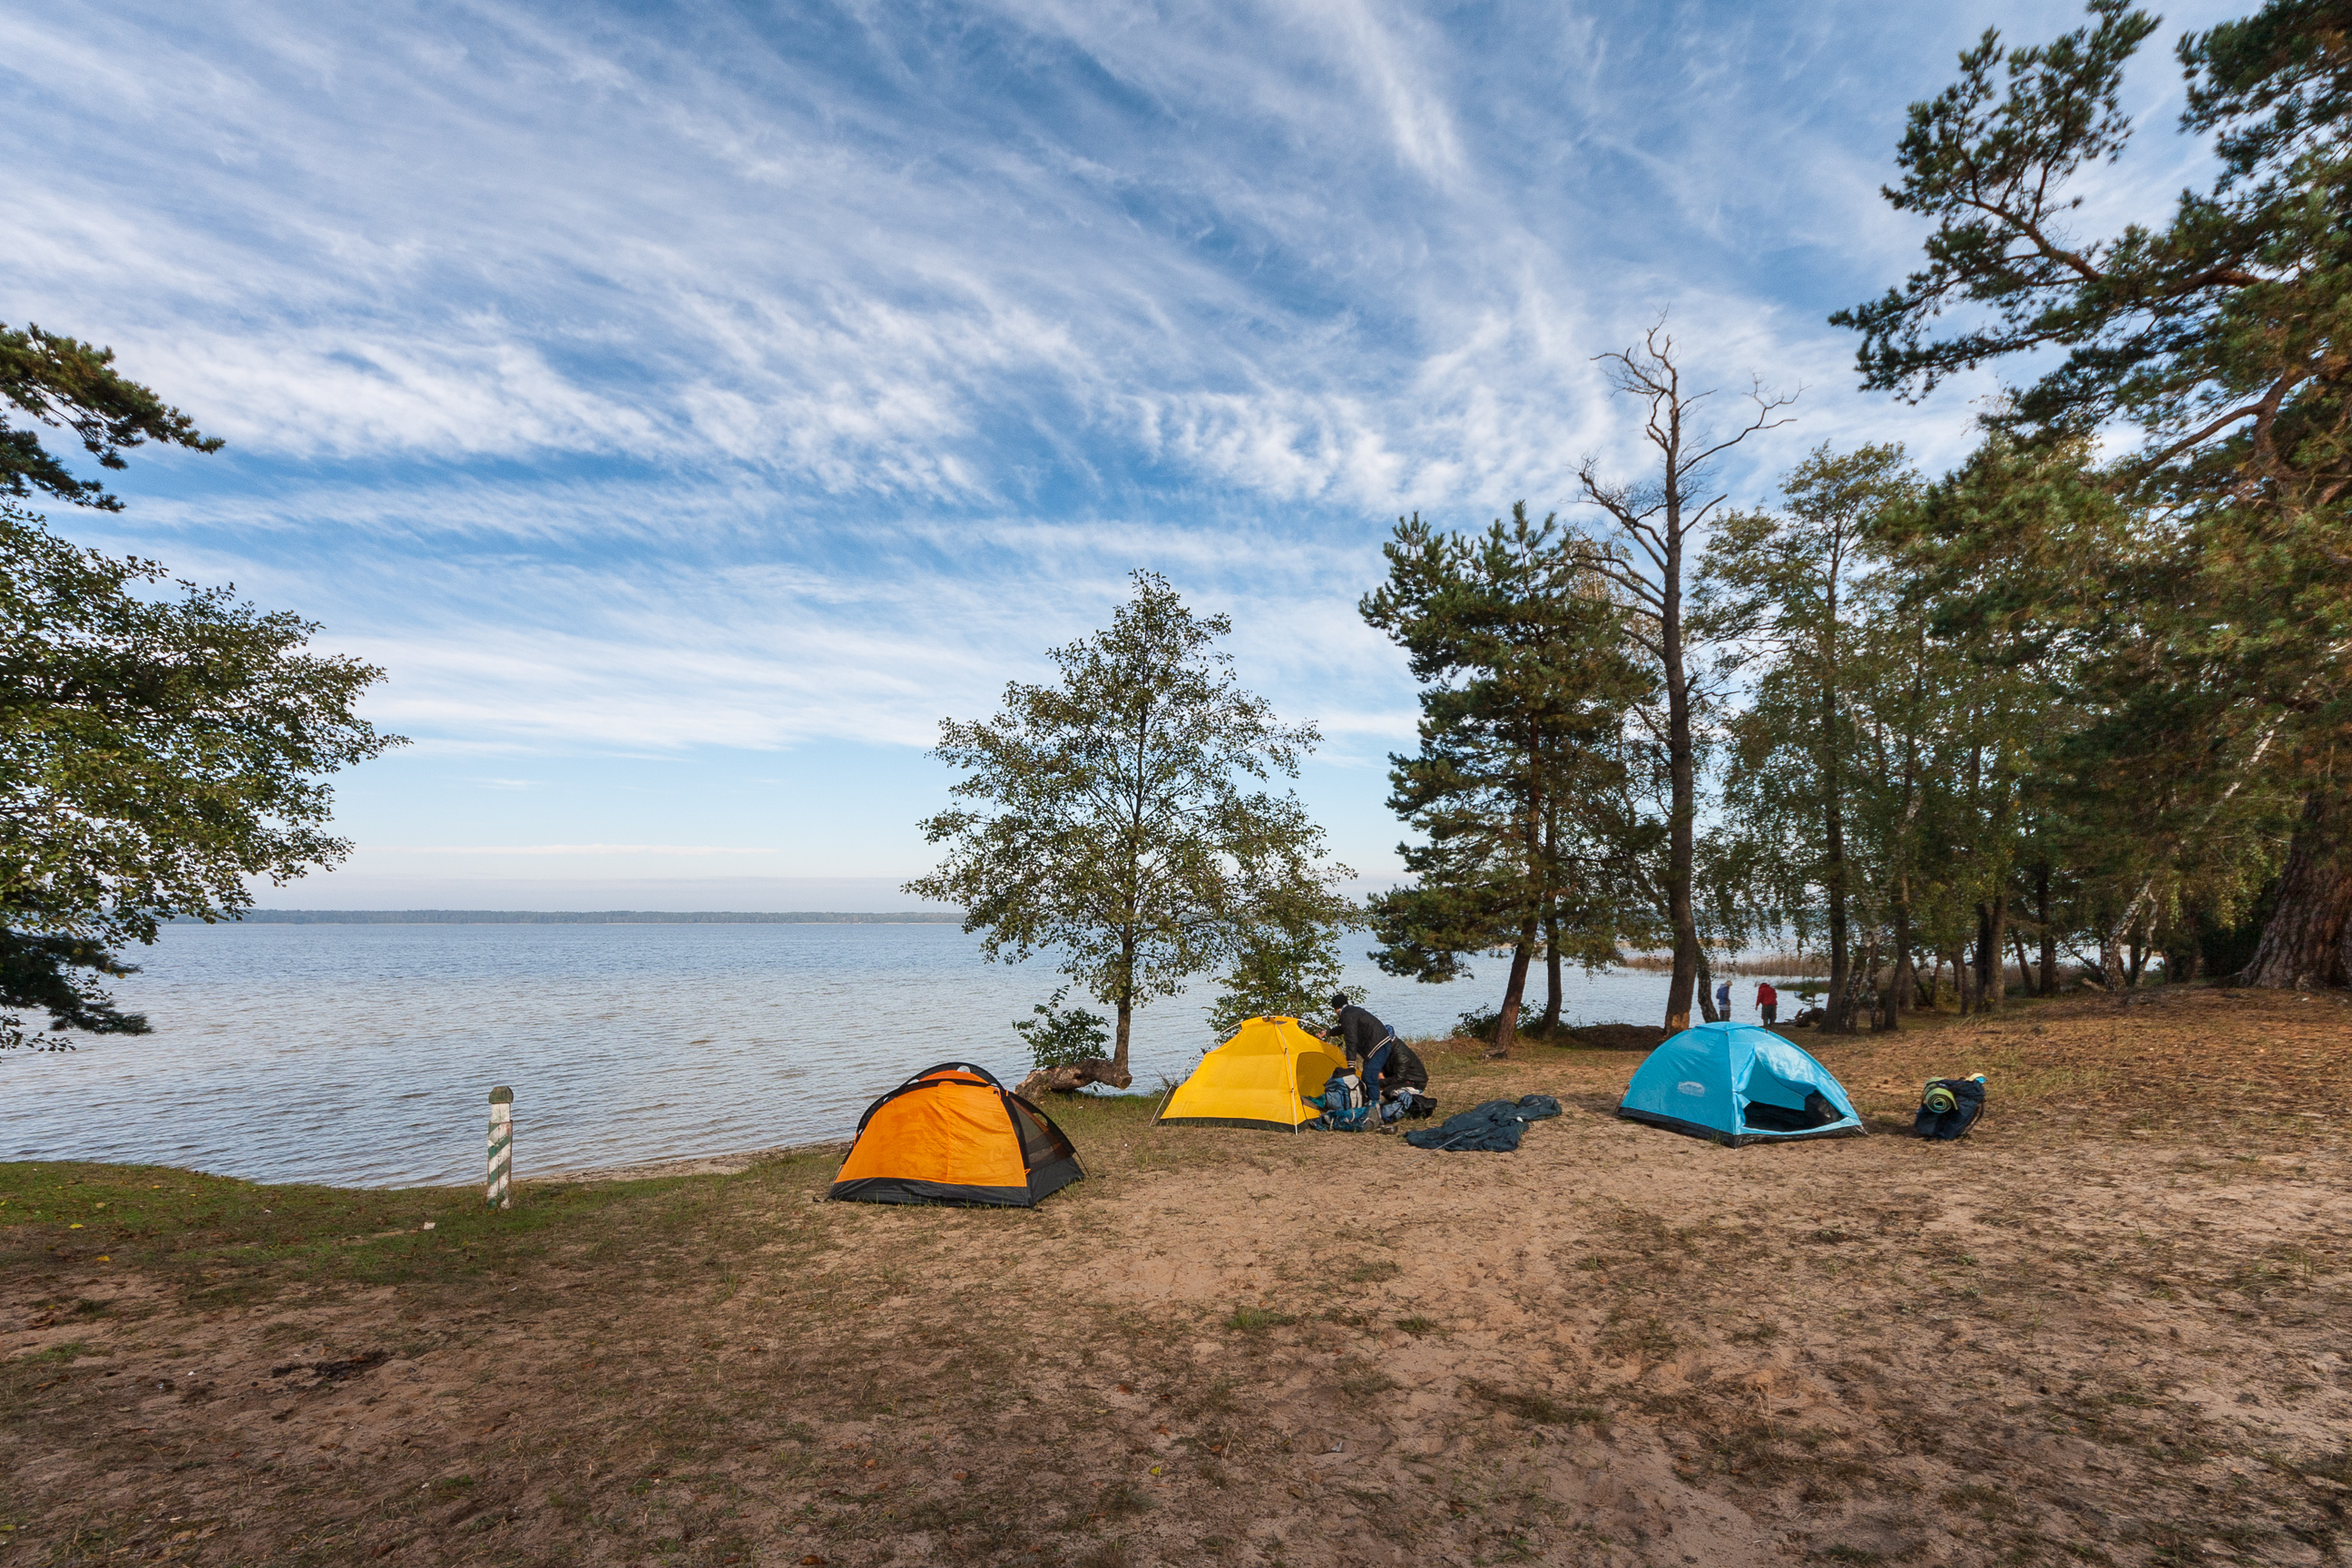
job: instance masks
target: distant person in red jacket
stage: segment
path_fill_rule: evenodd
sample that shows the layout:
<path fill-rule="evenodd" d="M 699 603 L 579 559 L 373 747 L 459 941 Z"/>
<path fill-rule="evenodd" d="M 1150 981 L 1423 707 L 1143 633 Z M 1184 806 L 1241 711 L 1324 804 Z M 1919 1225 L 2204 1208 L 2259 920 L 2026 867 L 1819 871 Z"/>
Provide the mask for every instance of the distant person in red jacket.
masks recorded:
<path fill-rule="evenodd" d="M 1777 1020 L 1777 991 L 1768 983 L 1759 983 L 1757 994 L 1757 1002 L 1763 1025 L 1767 1026 L 1774 1026 Z"/>

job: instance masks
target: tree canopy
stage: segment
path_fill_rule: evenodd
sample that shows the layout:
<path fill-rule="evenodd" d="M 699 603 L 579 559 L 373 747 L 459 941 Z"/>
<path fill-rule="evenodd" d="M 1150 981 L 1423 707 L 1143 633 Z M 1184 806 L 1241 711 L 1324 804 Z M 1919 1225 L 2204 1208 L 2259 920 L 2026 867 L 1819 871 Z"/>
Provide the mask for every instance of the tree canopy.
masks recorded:
<path fill-rule="evenodd" d="M 934 756 L 963 773 L 950 792 L 963 802 L 922 822 L 926 840 L 948 848 L 932 874 L 905 884 L 907 892 L 965 908 L 964 930 L 982 932 L 987 957 L 1016 962 L 1048 952 L 1063 972 L 1115 1011 L 1114 1053 L 1090 1077 L 1126 1088 L 1132 1014 L 1151 997 L 1175 994 L 1192 976 L 1245 960 L 1263 931 L 1330 932 L 1351 913 L 1336 887 L 1351 872 L 1319 861 L 1324 837 L 1296 798 L 1251 784 L 1290 774 L 1318 739 L 1313 725 L 1283 725 L 1264 700 L 1240 688 L 1216 642 L 1233 629 L 1225 616 L 1196 616 L 1159 574 L 1138 571 L 1108 628 L 1050 652 L 1055 681 L 1009 684 L 997 715 L 982 721 L 943 721 Z"/>
<path fill-rule="evenodd" d="M 183 915 L 215 921 L 251 906 L 250 878 L 281 882 L 343 858 L 349 845 L 330 833 L 331 773 L 400 743 L 356 715 L 355 701 L 382 672 L 356 659 L 307 651 L 315 626 L 286 612 L 264 612 L 226 589 L 173 581 L 158 563 L 77 548 L 47 532 L 42 518 L 0 501 L 0 1045 L 23 1042 L 22 1012 L 46 1010 L 55 1028 L 141 1033 L 144 1020 L 116 1009 L 90 974 L 121 974 L 120 948 L 154 941 L 160 922 Z"/>
<path fill-rule="evenodd" d="M 71 504 L 119 511 L 121 504 L 98 481 L 77 479 L 62 462 L 46 449 L 37 430 L 10 424 L 10 410 L 40 425 L 69 430 L 103 468 L 119 470 L 128 467 L 121 451 L 152 440 L 205 452 L 217 450 L 223 442 L 198 433 L 191 418 L 113 368 L 113 352 L 29 325 L 16 329 L 0 326 L 0 493 L 23 500 L 38 491 Z"/>

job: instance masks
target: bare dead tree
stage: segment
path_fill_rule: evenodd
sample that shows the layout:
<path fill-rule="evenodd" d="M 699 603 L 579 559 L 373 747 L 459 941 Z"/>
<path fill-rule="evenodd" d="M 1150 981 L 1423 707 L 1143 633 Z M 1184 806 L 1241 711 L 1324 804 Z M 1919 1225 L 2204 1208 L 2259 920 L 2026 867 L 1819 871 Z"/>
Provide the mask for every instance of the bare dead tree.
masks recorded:
<path fill-rule="evenodd" d="M 1646 405 L 1643 437 L 1655 450 L 1659 467 L 1652 479 L 1613 484 L 1601 478 L 1596 458 L 1587 458 L 1578 470 L 1584 502 L 1601 508 L 1611 521 L 1606 537 L 1587 542 L 1591 565 L 1623 591 L 1632 612 L 1632 636 L 1658 664 L 1666 698 L 1664 733 L 1670 784 L 1668 859 L 1663 888 L 1675 950 L 1664 1024 L 1669 1032 L 1687 1028 L 1701 952 L 1696 927 L 1692 887 L 1697 784 L 1695 715 L 1699 691 L 1692 645 L 1708 640 L 1705 626 L 1695 638 L 1685 582 L 1696 535 L 1725 493 L 1704 500 L 1715 461 L 1750 437 L 1790 422 L 1780 415 L 1799 395 L 1771 394 L 1757 380 L 1748 395 L 1754 410 L 1732 433 L 1719 437 L 1696 421 L 1696 408 L 1713 391 L 1688 392 L 1663 320 L 1637 345 L 1594 358 L 1604 366 L 1614 390 Z"/>

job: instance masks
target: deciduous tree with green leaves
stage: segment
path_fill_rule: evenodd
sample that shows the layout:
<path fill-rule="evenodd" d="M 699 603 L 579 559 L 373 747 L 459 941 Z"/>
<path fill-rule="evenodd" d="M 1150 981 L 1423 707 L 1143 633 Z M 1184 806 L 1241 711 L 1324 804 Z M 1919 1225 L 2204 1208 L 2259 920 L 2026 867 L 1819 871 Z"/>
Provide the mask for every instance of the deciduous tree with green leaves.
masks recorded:
<path fill-rule="evenodd" d="M 174 917 L 230 918 L 251 905 L 250 878 L 281 882 L 342 858 L 350 846 L 329 833 L 331 796 L 325 776 L 400 742 L 357 716 L 355 702 L 382 672 L 356 659 L 307 651 L 316 626 L 286 613 L 263 612 L 226 590 L 173 581 L 157 563 L 79 549 L 47 533 L 42 518 L 0 501 L 0 1047 L 24 1042 L 24 1012 L 47 1011 L 54 1030 L 142 1033 L 144 1019 L 118 1011 L 90 975 L 122 974 L 121 948 L 154 941 L 161 923 Z"/>
<path fill-rule="evenodd" d="M 1000 713 L 983 721 L 943 721 L 934 756 L 964 773 L 950 790 L 962 803 L 921 823 L 927 841 L 948 847 L 933 873 L 905 884 L 908 893 L 961 906 L 989 960 L 1019 962 L 1041 952 L 1115 1013 L 1114 1055 L 1066 1068 L 1051 1087 L 1126 1086 L 1135 1008 L 1243 955 L 1261 930 L 1329 930 L 1349 920 L 1351 908 L 1337 889 L 1353 872 L 1320 860 L 1325 838 L 1294 795 L 1251 787 L 1277 774 L 1292 777 L 1318 738 L 1312 724 L 1283 725 L 1264 700 L 1240 688 L 1217 641 L 1233 629 L 1225 616 L 1196 616 L 1159 574 L 1139 571 L 1109 628 L 1049 654 L 1059 674 L 1050 684 L 1009 683 Z"/>

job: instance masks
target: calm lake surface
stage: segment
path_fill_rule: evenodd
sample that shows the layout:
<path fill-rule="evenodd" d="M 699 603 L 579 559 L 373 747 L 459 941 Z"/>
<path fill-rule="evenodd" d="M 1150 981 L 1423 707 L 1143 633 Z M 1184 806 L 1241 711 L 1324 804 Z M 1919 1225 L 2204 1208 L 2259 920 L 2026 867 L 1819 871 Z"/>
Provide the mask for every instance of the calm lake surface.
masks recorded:
<path fill-rule="evenodd" d="M 952 925 L 173 925 L 114 991 L 125 1007 L 147 1013 L 155 1033 L 135 1037 L 76 1037 L 76 1052 L 0 1052 L 0 1157 L 163 1163 L 257 1180 L 387 1185 L 478 1180 L 488 1089 L 505 1083 L 516 1091 L 518 1177 L 847 1137 L 872 1098 L 938 1060 L 970 1059 L 1016 1083 L 1027 1063 L 1011 1025 L 1061 982 L 1046 964 L 987 964 L 974 939 Z M 1373 1010 L 1405 1035 L 1433 1032 L 1499 1000 L 1506 964 L 1496 960 L 1470 982 L 1429 987 L 1383 975 L 1366 960 L 1350 968 Z M 1200 993 L 1156 1002 L 1138 1014 L 1131 1061 L 1139 1091 L 1187 1072 L 1209 1042 Z M 1571 1022 L 1654 1021 L 1664 1011 L 1664 976 L 1624 970 L 1591 977 L 1570 970 L 1565 1013 Z"/>

